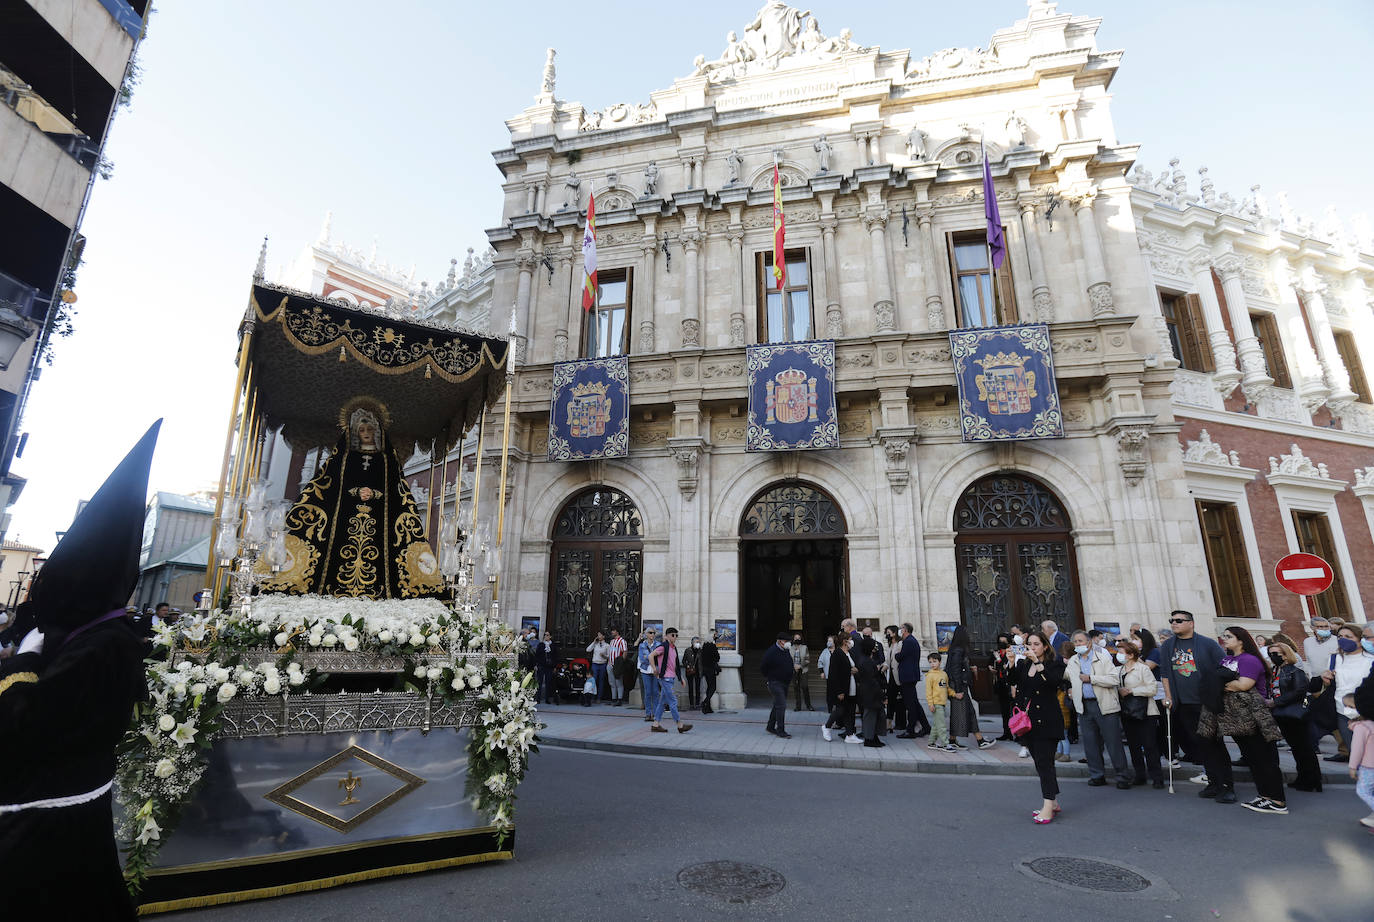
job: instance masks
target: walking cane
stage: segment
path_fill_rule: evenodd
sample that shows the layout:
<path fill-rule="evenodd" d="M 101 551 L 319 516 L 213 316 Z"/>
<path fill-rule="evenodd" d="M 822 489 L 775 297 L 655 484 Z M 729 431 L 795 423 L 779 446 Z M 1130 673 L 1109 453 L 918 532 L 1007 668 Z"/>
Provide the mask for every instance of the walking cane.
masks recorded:
<path fill-rule="evenodd" d="M 1173 764 L 1174 760 L 1173 756 L 1172 741 L 1172 722 L 1171 717 L 1172 709 L 1170 705 L 1166 705 L 1166 726 L 1167 748 L 1166 756 L 1169 768 L 1169 793 L 1174 795 Z"/>

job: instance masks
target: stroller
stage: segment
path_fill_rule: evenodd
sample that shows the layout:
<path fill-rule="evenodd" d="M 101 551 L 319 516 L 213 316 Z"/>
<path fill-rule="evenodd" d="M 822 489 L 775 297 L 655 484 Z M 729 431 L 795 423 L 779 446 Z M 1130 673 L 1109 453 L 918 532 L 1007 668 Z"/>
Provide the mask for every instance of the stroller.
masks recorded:
<path fill-rule="evenodd" d="M 590 663 L 584 658 L 577 658 L 557 666 L 555 674 L 555 689 L 561 701 L 576 701 L 580 696 L 587 677 L 590 673 Z"/>

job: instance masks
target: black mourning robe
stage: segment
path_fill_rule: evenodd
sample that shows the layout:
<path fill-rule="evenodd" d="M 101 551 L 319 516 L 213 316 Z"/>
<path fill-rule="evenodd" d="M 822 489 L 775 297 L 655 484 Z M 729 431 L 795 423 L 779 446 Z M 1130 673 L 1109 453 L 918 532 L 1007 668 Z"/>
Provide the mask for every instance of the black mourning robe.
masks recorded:
<path fill-rule="evenodd" d="M 92 627 L 50 653 L 17 655 L 5 661 L 0 694 L 0 804 L 18 804 L 91 792 L 114 778 L 115 749 L 129 727 L 134 704 L 146 695 L 142 643 L 123 618 Z M 112 792 L 75 806 L 0 814 L 0 905 L 6 918 L 31 918 L 100 920 L 135 918 L 113 835 Z"/>
<path fill-rule="evenodd" d="M 305 486 L 286 518 L 288 562 L 276 576 L 264 584 L 262 592 L 379 599 L 441 597 L 445 591 L 436 556 L 425 537 L 424 524 L 389 440 L 380 451 L 368 452 L 349 448 L 346 433 L 316 476 Z M 363 498 L 364 487 L 373 493 L 367 500 Z"/>

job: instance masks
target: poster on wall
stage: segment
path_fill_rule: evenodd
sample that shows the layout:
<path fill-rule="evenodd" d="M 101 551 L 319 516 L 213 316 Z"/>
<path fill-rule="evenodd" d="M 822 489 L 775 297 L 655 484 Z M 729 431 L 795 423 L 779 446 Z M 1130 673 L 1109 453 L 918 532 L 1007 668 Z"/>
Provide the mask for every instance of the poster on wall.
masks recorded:
<path fill-rule="evenodd" d="M 714 623 L 716 634 L 716 645 L 719 651 L 736 650 L 738 641 L 737 632 L 737 621 L 733 619 L 716 619 Z"/>
<path fill-rule="evenodd" d="M 835 397 L 834 341 L 805 341 L 801 342 L 749 345 L 747 351 L 748 420 L 745 446 L 747 451 L 769 451 L 838 448 L 840 443 Z"/>
<path fill-rule="evenodd" d="M 958 388 L 962 437 L 965 442 L 1064 438 L 1063 421 L 1057 389 L 1048 324 L 1026 324 L 1009 326 L 950 331 L 951 354 Z"/>
<path fill-rule="evenodd" d="M 641 627 L 642 633 L 651 630 L 655 631 L 655 639 L 662 641 L 664 632 L 664 622 L 661 620 L 642 620 Z"/>
<path fill-rule="evenodd" d="M 1093 628 L 1100 631 L 1109 637 L 1109 643 L 1113 643 L 1121 637 L 1122 631 L 1120 623 L 1112 621 L 1112 622 L 1095 621 L 1091 624 Z"/>
<path fill-rule="evenodd" d="M 537 633 L 540 631 L 541 619 L 537 616 L 522 616 L 521 621 L 521 633 L 531 628 L 535 629 Z"/>
<path fill-rule="evenodd" d="M 935 622 L 937 648 L 941 654 L 947 653 L 955 631 L 959 626 L 960 622 Z"/>
<path fill-rule="evenodd" d="M 554 364 L 548 438 L 548 458 L 552 461 L 571 461 L 628 456 L 629 421 L 628 357 L 620 357 L 563 362 Z"/>

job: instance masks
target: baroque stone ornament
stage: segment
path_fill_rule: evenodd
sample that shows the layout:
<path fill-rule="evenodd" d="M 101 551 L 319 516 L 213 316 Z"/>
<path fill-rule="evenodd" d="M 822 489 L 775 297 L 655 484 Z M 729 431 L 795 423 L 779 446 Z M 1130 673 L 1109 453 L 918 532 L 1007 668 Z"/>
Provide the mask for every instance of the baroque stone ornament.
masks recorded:
<path fill-rule="evenodd" d="M 1211 439 L 1210 435 L 1206 429 L 1202 429 L 1199 434 L 1199 439 L 1187 441 L 1183 454 L 1183 461 L 1233 467 L 1240 467 L 1239 457 L 1236 451 L 1225 452 L 1220 446 Z"/>
<path fill-rule="evenodd" d="M 1134 486 L 1140 483 L 1144 476 L 1148 465 L 1147 451 L 1150 428 L 1146 425 L 1127 425 L 1120 428 L 1116 433 L 1120 466 L 1124 477 L 1128 484 Z"/>
<path fill-rule="evenodd" d="M 1374 466 L 1367 466 L 1360 469 L 1355 469 L 1354 474 L 1354 482 L 1357 489 L 1365 488 L 1374 489 Z"/>
<path fill-rule="evenodd" d="M 555 332 L 553 350 L 553 360 L 558 363 L 567 359 L 568 335 L 566 331 L 561 329 Z"/>
<path fill-rule="evenodd" d="M 1326 463 L 1315 463 L 1303 453 L 1299 445 L 1295 443 L 1290 446 L 1290 453 L 1279 456 L 1269 458 L 1271 475 L 1281 474 L 1318 480 L 1331 480 Z"/>
<path fill-rule="evenodd" d="M 669 451 L 678 466 L 678 486 L 685 499 L 689 502 L 693 499 L 697 491 L 699 462 L 703 449 L 702 440 L 695 438 L 669 438 Z"/>
<path fill-rule="evenodd" d="M 887 332 L 895 329 L 895 308 L 892 301 L 884 299 L 875 303 L 874 308 L 876 323 L 876 329 L 880 332 Z"/>
<path fill-rule="evenodd" d="M 745 345 L 745 319 L 743 315 L 739 313 L 733 313 L 730 319 L 730 342 L 731 346 L 739 347 Z"/>
<path fill-rule="evenodd" d="M 1090 302 L 1092 314 L 1094 318 L 1110 316 L 1114 315 L 1115 311 L 1110 282 L 1103 281 L 1090 285 L 1087 290 Z"/>
<path fill-rule="evenodd" d="M 898 430 L 893 430 L 879 434 L 879 443 L 884 451 L 886 462 L 886 476 L 893 491 L 899 494 L 904 492 L 910 480 L 910 466 L 908 460 L 909 449 L 915 436 L 915 428 L 905 428 Z"/>
<path fill-rule="evenodd" d="M 682 320 L 681 325 L 682 347 L 700 347 L 700 323 L 697 319 L 689 318 Z"/>
<path fill-rule="evenodd" d="M 827 337 L 831 339 L 838 339 L 844 337 L 843 317 L 842 313 L 838 305 L 832 305 L 827 309 L 826 318 Z"/>
<path fill-rule="evenodd" d="M 640 323 L 639 345 L 641 353 L 651 353 L 655 351 L 655 333 L 653 321 L 645 320 Z"/>

